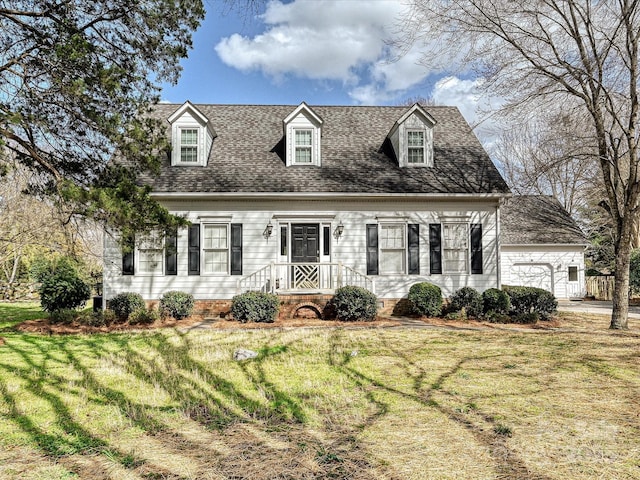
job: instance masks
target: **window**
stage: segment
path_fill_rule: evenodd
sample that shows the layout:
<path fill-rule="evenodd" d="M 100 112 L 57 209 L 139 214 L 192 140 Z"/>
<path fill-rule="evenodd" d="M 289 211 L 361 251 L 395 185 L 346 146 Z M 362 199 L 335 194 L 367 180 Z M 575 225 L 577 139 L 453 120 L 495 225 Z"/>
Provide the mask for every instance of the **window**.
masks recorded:
<path fill-rule="evenodd" d="M 467 273 L 468 269 L 469 235 L 468 224 L 464 223 L 450 223 L 448 224 L 443 224 L 443 256 L 444 258 L 443 265 L 445 273 Z"/>
<path fill-rule="evenodd" d="M 408 164 L 421 164 L 425 163 L 425 131 L 409 130 L 407 133 L 408 158 L 407 159 Z"/>
<path fill-rule="evenodd" d="M 296 129 L 294 134 L 295 138 L 295 147 L 294 164 L 312 164 L 312 130 L 306 130 Z"/>
<path fill-rule="evenodd" d="M 157 233 L 153 233 L 141 239 L 138 248 L 138 274 L 163 274 L 163 238 Z"/>
<path fill-rule="evenodd" d="M 380 251 L 380 274 L 386 274 L 405 273 L 406 249 L 405 236 L 405 229 L 403 224 L 382 224 L 380 227 L 380 235 L 379 239 Z"/>
<path fill-rule="evenodd" d="M 206 274 L 224 274 L 228 273 L 229 246 L 228 237 L 228 228 L 226 224 L 205 224 L 203 234 L 203 272 Z"/>
<path fill-rule="evenodd" d="M 576 266 L 569 266 L 568 269 L 568 280 L 571 282 L 577 282 L 578 280 L 578 267 Z"/>
<path fill-rule="evenodd" d="M 180 129 L 180 163 L 198 163 L 198 140 L 199 132 L 197 128 L 190 128 L 186 129 Z"/>

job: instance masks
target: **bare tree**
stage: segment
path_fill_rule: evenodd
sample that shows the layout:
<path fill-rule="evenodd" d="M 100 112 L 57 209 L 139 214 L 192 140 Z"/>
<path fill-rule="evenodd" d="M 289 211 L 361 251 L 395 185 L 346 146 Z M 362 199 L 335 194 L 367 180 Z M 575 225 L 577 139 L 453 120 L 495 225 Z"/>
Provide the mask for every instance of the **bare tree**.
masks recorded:
<path fill-rule="evenodd" d="M 586 126 L 565 115 L 559 115 L 554 112 L 531 121 L 523 125 L 514 122 L 512 128 L 506 128 L 498 137 L 492 149 L 492 157 L 499 162 L 507 182 L 515 193 L 525 195 L 529 194 L 553 195 L 573 217 L 580 217 L 589 202 L 592 191 L 602 188 L 598 173 L 597 155 L 589 137 L 585 138 L 583 133 Z"/>
<path fill-rule="evenodd" d="M 424 63 L 440 68 L 454 61 L 472 68 L 485 79 L 484 89 L 505 99 L 504 110 L 524 115 L 549 110 L 559 110 L 570 116 L 587 119 L 587 132 L 596 148 L 606 199 L 603 204 L 611 216 L 615 233 L 615 293 L 610 327 L 615 329 L 628 328 L 629 266 L 633 232 L 639 216 L 640 204 L 640 181 L 638 167 L 638 143 L 640 139 L 638 89 L 638 47 L 640 36 L 640 2 L 636 0 L 616 0 L 597 2 L 588 0 L 413 0 L 413 8 L 407 20 L 405 43 L 423 42 L 425 50 Z"/>

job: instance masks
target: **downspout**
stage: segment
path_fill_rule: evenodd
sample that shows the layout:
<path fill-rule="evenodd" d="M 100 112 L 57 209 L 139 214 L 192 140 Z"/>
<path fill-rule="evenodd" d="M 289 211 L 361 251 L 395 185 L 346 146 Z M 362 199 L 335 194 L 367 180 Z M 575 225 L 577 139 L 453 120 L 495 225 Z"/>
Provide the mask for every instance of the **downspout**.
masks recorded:
<path fill-rule="evenodd" d="M 500 219 L 500 199 L 496 208 L 496 237 L 497 253 L 496 257 L 497 261 L 497 283 L 496 288 L 501 290 L 501 241 L 500 228 L 501 224 Z"/>

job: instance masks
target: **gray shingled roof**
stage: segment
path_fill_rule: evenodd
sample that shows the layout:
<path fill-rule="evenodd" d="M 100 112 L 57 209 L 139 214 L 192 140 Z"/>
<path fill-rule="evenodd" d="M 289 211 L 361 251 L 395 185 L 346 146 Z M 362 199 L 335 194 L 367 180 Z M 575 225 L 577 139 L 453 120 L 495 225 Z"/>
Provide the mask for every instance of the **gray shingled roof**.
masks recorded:
<path fill-rule="evenodd" d="M 383 193 L 460 193 L 464 194 L 509 193 L 508 187 L 456 107 L 424 107 L 437 121 L 434 131 L 434 168 L 399 168 L 386 136 L 408 107 L 311 106 L 323 120 L 321 147 L 322 166 L 286 166 L 284 156 L 283 120 L 297 106 L 216 105 L 196 104 L 197 108 L 211 120 L 217 135 L 206 167 L 171 167 L 168 157 L 159 175 L 143 177 L 143 181 L 152 186 L 155 192 L 308 192 Z M 164 121 L 181 105 L 159 104 L 154 113 Z"/>
<path fill-rule="evenodd" d="M 574 220 L 554 197 L 538 195 L 514 196 L 505 200 L 501 209 L 501 241 L 503 245 L 568 244 L 574 244 L 583 245 L 587 244 L 586 238 Z"/>

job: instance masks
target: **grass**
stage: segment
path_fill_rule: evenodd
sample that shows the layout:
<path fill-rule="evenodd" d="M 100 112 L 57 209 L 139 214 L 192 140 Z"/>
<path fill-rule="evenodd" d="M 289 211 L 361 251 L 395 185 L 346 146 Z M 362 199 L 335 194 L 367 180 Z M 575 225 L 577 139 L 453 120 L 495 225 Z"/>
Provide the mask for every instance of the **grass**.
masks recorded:
<path fill-rule="evenodd" d="M 0 478 L 7 479 L 430 479 L 489 479 L 498 478 L 543 479 L 640 478 L 640 374 L 640 336 L 633 332 L 608 332 L 606 318 L 566 316 L 567 331 L 360 329 L 312 329 L 237 331 L 194 330 L 186 334 L 169 329 L 133 334 L 45 336 L 3 332 L 4 344 L 0 346 Z M 256 359 L 236 363 L 231 359 L 235 348 L 248 348 L 260 353 Z"/>
<path fill-rule="evenodd" d="M 9 329 L 22 322 L 29 320 L 39 319 L 47 316 L 48 315 L 41 310 L 39 303 L 4 303 L 0 302 L 0 331 L 3 330 Z"/>

